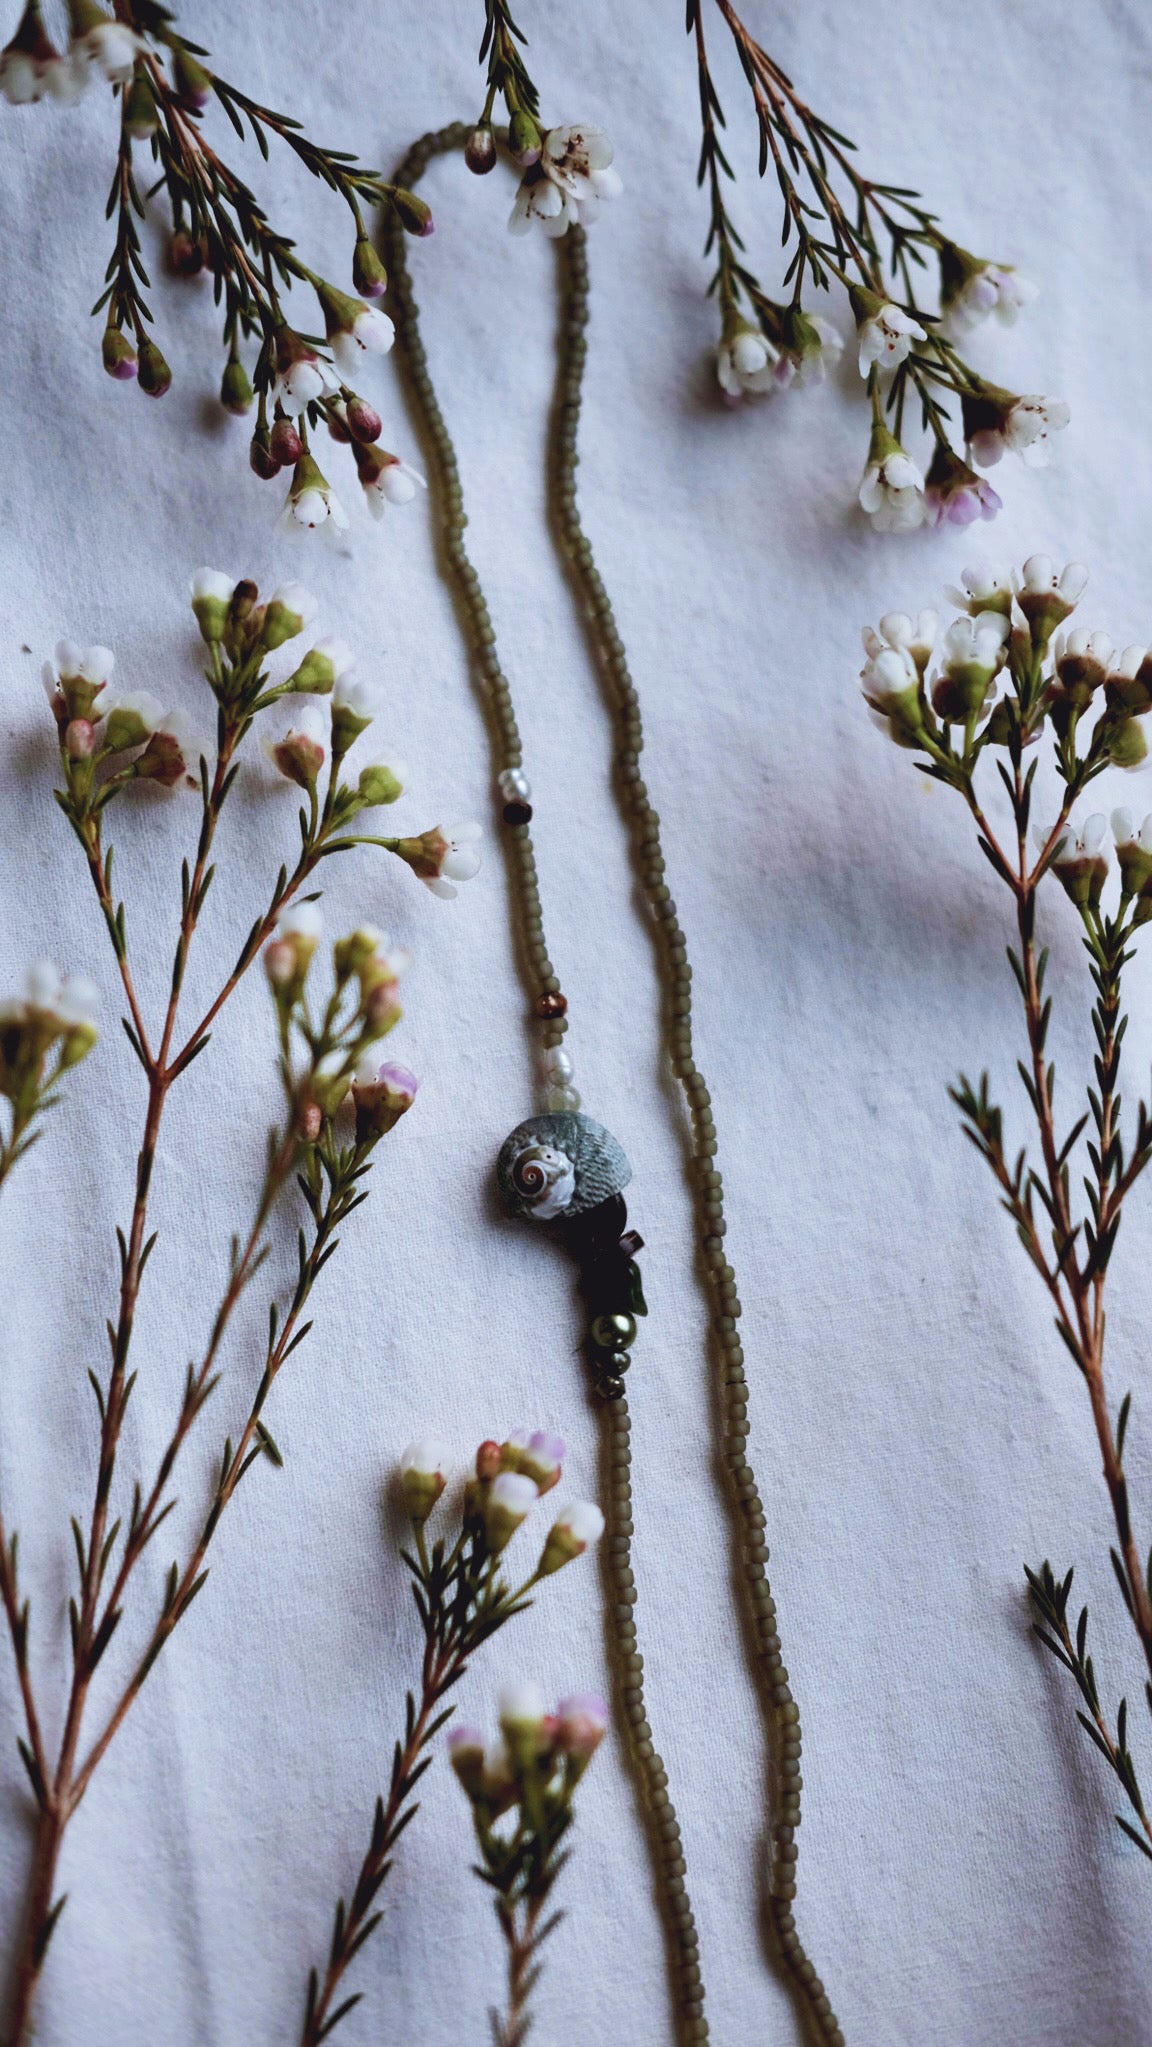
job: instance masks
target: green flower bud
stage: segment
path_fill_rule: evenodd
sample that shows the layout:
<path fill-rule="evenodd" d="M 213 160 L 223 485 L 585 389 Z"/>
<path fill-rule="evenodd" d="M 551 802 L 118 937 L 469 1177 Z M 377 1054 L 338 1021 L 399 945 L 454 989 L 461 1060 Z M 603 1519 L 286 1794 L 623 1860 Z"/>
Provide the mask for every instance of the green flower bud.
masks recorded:
<path fill-rule="evenodd" d="M 383 296 L 388 282 L 386 269 L 371 241 L 365 234 L 357 235 L 353 251 L 352 268 L 352 277 L 355 290 L 362 297 L 373 299 Z"/>
<path fill-rule="evenodd" d="M 242 416 L 250 410 L 254 401 L 254 394 L 250 379 L 243 363 L 235 356 L 230 356 L 223 372 L 220 394 L 222 406 L 234 416 Z"/>
<path fill-rule="evenodd" d="M 138 374 L 139 388 L 147 395 L 157 398 L 163 396 L 170 387 L 172 379 L 171 369 L 158 346 L 150 337 L 146 336 L 139 342 L 138 357 Z"/>

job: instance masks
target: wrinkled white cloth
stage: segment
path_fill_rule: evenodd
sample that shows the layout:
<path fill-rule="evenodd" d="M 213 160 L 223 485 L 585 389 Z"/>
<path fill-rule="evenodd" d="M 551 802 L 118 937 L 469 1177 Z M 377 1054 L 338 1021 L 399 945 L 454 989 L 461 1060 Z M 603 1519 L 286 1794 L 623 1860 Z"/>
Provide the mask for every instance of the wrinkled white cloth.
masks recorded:
<path fill-rule="evenodd" d="M 979 537 L 873 536 L 853 504 L 869 428 L 850 349 L 831 387 L 731 414 L 717 406 L 692 62 L 676 6 L 522 8 L 533 64 L 556 118 L 598 120 L 615 139 L 626 196 L 591 230 L 592 316 L 579 491 L 648 720 L 645 759 L 689 940 L 702 1064 L 713 1090 L 751 1378 L 751 1446 L 767 1509 L 786 1658 L 805 1718 L 798 1919 L 854 2047 L 1135 2047 L 1152 2039 L 1148 1875 L 1112 1823 L 1111 1781 L 1079 1733 L 1068 1682 L 1029 1637 L 1020 1564 L 1049 1554 L 1090 1599 L 1103 1698 L 1133 1700 L 1133 1746 L 1152 1784 L 1140 1673 L 1105 1552 L 1111 1530 L 1085 1398 L 944 1089 L 959 1067 L 990 1068 L 1021 1138 L 1006 908 L 957 806 L 868 726 L 857 680 L 860 624 L 935 600 L 978 551 L 1017 559 L 1040 547 L 1093 569 L 1082 621 L 1124 643 L 1149 632 L 1147 424 L 1149 198 L 1141 162 L 1150 35 L 1138 9 L 1055 2 L 1038 33 L 1002 0 L 896 0 L 880 31 L 842 4 L 748 17 L 814 102 L 860 142 L 864 167 L 921 189 L 969 247 L 1021 264 L 1043 294 L 1012 332 L 972 339 L 973 358 L 999 382 L 1067 398 L 1073 420 L 1049 473 L 996 473 L 1006 509 Z M 504 1133 L 532 1106 L 499 853 L 453 905 L 436 902 L 382 854 L 331 865 L 325 905 L 334 930 L 367 916 L 412 948 L 406 1019 L 389 1044 L 423 1076 L 418 1104 L 381 1150 L 370 1203 L 317 1290 L 315 1332 L 280 1381 L 268 1416 L 286 1468 L 259 1466 L 229 1510 L 209 1584 L 160 1663 L 71 1828 L 59 1878 L 70 1897 L 49 1958 L 36 2036 L 46 2047 L 232 2047 L 295 2040 L 308 1963 L 322 1958 L 337 1893 L 349 1894 L 415 1665 L 417 1626 L 383 1500 L 391 1459 L 413 1434 L 474 1444 L 515 1424 L 558 1427 L 571 1444 L 560 1499 L 595 1487 L 595 1421 L 585 1401 L 572 1276 L 560 1257 L 496 1211 L 490 1167 Z M 85 1367 L 104 1370 L 115 1226 L 127 1219 L 142 1081 L 117 1022 L 114 966 L 77 849 L 51 800 L 52 738 L 36 676 L 61 632 L 113 646 L 118 680 L 209 719 L 185 589 L 199 565 L 306 583 L 383 691 L 382 740 L 410 762 L 412 829 L 491 811 L 485 735 L 422 499 L 366 519 L 343 450 L 330 478 L 353 512 L 346 557 L 291 546 L 273 530 L 281 488 L 247 472 L 245 428 L 215 410 L 219 365 L 210 293 L 163 277 L 157 235 L 144 230 L 172 391 L 161 405 L 105 378 L 89 319 L 111 241 L 102 217 L 116 111 L 106 92 L 73 109 L 2 109 L 6 507 L 0 539 L 0 990 L 44 952 L 96 976 L 105 994 L 103 1042 L 5 1199 L 0 1230 L 0 1473 L 5 1512 L 20 1527 L 34 1664 L 51 1730 L 60 1715 L 67 1599 L 75 1580 L 67 1516 L 87 1514 L 96 1414 Z M 629 1151 L 649 1304 L 630 1384 L 636 1443 L 638 1613 L 655 1732 L 683 1828 L 717 2047 L 798 2038 L 779 1983 L 764 1969 L 755 1908 L 762 1740 L 730 1600 L 726 1523 L 718 1502 L 677 1108 L 661 1070 L 654 968 L 609 787 L 607 726 L 568 595 L 545 538 L 540 449 L 553 372 L 553 250 L 504 233 L 512 180 L 441 163 L 425 183 L 438 230 L 411 257 L 472 516 L 469 543 L 489 594 L 526 741 L 548 935 L 571 1009 L 577 1084 Z M 254 975 L 171 1101 L 121 1473 L 147 1472 L 172 1419 L 187 1361 L 203 1342 L 275 1104 L 268 1000 Z M 478 6 L 206 0 L 184 23 L 223 73 L 318 136 L 390 167 L 413 136 L 481 101 Z M 384 1924 L 354 1966 L 347 2044 L 483 2038 L 502 1958 L 463 1803 L 441 1757 L 388 1883 Z M 609 1746 L 584 1790 L 538 2017 L 540 2047 L 658 2047 L 671 2037 L 659 1930 L 632 1795 Z M 100 1699 L 161 1596 L 259 1370 L 266 1280 L 290 1283 L 288 1217 L 228 1344 L 224 1376 L 180 1468 L 180 1513 L 161 1532 L 97 1689 Z M 597 1572 L 585 1563 L 547 1586 L 533 1610 L 477 1658 L 458 1694 L 467 1718 L 491 1723 L 498 1683 L 520 1673 L 555 1693 L 605 1685 Z M 294 843 L 295 801 L 253 772 L 221 833 L 220 871 L 190 968 L 189 1009 L 204 1002 Z M 197 829 L 193 799 L 125 804 L 112 822 L 141 994 L 154 1017 L 165 993 L 181 854 Z M 1143 1190 L 1113 1261 L 1112 1391 L 1134 1390 L 1129 1464 L 1138 1531 L 1148 1540 L 1151 1482 L 1146 1332 L 1152 1305 Z M 349 223 L 286 153 L 245 150 L 253 184 L 308 258 L 345 283 Z M 754 134 L 718 16 L 710 28 L 740 176 L 731 205 L 766 283 L 778 261 L 778 196 L 757 186 Z M 1088 982 L 1070 913 L 1054 887 L 1046 904 L 1064 1114 L 1085 1056 Z M 27 1868 L 14 1681 L 0 1658 L 0 1951 Z M 420 460 L 392 365 L 365 378 L 389 447 Z M 1129 1107 L 1148 1067 L 1150 978 L 1132 972 Z M 1152 809 L 1152 775 L 1103 792 Z"/>

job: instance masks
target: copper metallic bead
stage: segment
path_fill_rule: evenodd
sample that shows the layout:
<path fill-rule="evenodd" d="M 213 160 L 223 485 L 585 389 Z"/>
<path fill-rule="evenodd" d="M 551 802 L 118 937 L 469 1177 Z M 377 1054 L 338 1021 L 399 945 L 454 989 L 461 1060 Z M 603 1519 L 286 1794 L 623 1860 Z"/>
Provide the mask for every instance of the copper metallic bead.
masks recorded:
<path fill-rule="evenodd" d="M 561 1017 L 566 1015 L 568 1006 L 566 997 L 558 991 L 542 993 L 536 1000 L 535 1009 L 538 1016 L 545 1019 Z"/>

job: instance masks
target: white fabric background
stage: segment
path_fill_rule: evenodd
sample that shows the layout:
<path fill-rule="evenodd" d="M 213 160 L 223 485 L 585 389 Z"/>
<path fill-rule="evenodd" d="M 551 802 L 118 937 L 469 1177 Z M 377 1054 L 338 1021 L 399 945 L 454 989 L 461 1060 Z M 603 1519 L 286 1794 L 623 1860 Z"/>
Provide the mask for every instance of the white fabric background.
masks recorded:
<path fill-rule="evenodd" d="M 773 1576 L 805 1732 L 801 1927 L 855 2047 L 1128 2047 L 1152 2039 L 1148 1875 L 1110 1819 L 1114 1802 L 1057 1673 L 1028 1638 L 1021 1559 L 1076 1562 L 1110 1701 L 1141 1672 L 1119 1618 L 1087 1408 L 1036 1287 L 944 1096 L 959 1065 L 989 1063 L 1022 1129 L 1012 1084 L 1019 1024 L 1002 947 L 1006 905 L 946 795 L 868 726 L 856 682 L 859 625 L 893 604 L 929 602 L 973 551 L 962 539 L 877 539 L 851 509 L 866 412 L 849 365 L 833 390 L 726 415 L 714 405 L 693 76 L 676 4 L 522 9 L 549 108 L 602 121 L 617 140 L 628 195 L 596 228 L 582 502 L 647 710 L 654 796 L 695 965 L 700 1051 L 715 1097 L 752 1382 L 751 1449 L 767 1499 Z M 385 1771 L 418 1638 L 383 1501 L 389 1461 L 412 1433 L 446 1436 L 464 1459 L 479 1438 L 521 1422 L 557 1425 L 571 1443 L 565 1493 L 594 1483 L 595 1425 L 584 1397 L 570 1272 L 527 1234 L 502 1223 L 489 1192 L 490 1160 L 531 1100 L 496 849 L 454 905 L 438 904 L 368 850 L 325 876 L 333 924 L 385 922 L 416 953 L 407 1018 L 392 1044 L 425 1078 L 418 1107 L 381 1153 L 373 1199 L 318 1293 L 317 1332 L 277 1389 L 271 1419 L 287 1468 L 254 1473 L 219 1536 L 210 1584 L 152 1678 L 69 1835 L 60 1882 L 70 1893 L 39 2005 L 45 2047 L 289 2041 Z M 418 827 L 490 810 L 485 745 L 424 505 L 375 528 L 356 509 L 348 558 L 292 553 L 271 529 L 280 494 L 244 467 L 245 432 L 209 402 L 218 367 L 207 295 L 157 281 L 175 387 L 161 407 L 109 386 L 88 315 L 105 263 L 112 106 L 3 113 L 4 509 L 0 540 L 0 987 L 44 951 L 96 975 L 107 996 L 99 1054 L 4 1200 L 0 1486 L 21 1530 L 37 1668 L 49 1723 L 57 1714 L 70 1587 L 69 1513 L 87 1511 L 95 1416 L 84 1367 L 103 1361 L 116 1221 L 126 1218 L 141 1112 L 106 943 L 76 850 L 51 801 L 54 762 L 37 670 L 61 630 L 117 649 L 123 679 L 204 714 L 186 577 L 203 559 L 266 585 L 303 573 L 388 696 L 387 732 L 413 769 L 403 818 Z M 663 1083 L 656 985 L 610 792 L 607 725 L 542 522 L 540 435 L 554 365 L 551 252 L 502 232 L 511 187 L 441 164 L 435 238 L 413 250 L 429 340 L 474 514 L 469 540 L 489 593 L 522 716 L 551 946 L 572 999 L 572 1043 L 586 1105 L 625 1141 L 651 1310 L 633 1372 L 640 1620 L 653 1716 L 685 1834 L 715 2040 L 797 2039 L 790 2007 L 758 1950 L 754 1895 L 762 1746 L 727 1585 L 726 1529 L 711 1462 L 700 1309 L 675 1108 Z M 1004 464 L 1005 514 L 985 538 L 1016 561 L 1039 546 L 1093 569 L 1085 617 L 1124 642 L 1152 633 L 1146 574 L 1150 40 L 1136 6 L 894 0 L 881 18 L 842 4 L 753 12 L 775 54 L 861 146 L 865 167 L 925 190 L 951 230 L 976 249 L 1020 260 L 1044 297 L 1014 335 L 980 338 L 975 353 L 1000 382 L 1067 395 L 1074 412 L 1053 473 Z M 172 1101 L 155 1195 L 162 1236 L 143 1292 L 125 1480 L 151 1465 L 242 1225 L 273 1100 L 269 1015 L 256 975 Z M 410 138 L 477 104 L 480 9 L 460 0 L 190 10 L 222 73 L 293 110 L 320 136 L 390 164 Z M 499 1938 L 481 1887 L 470 1876 L 467 1818 L 441 1760 L 387 1890 L 386 1921 L 355 1967 L 348 2042 L 483 2039 Z M 540 2047 L 655 2046 L 669 2037 L 660 1936 L 631 1795 L 616 1755 L 605 1750 L 583 1792 L 568 1908 L 539 1997 Z M 459 1694 L 467 1717 L 490 1718 L 498 1682 L 519 1671 L 554 1691 L 604 1683 L 596 1572 L 575 1567 L 477 1663 Z M 205 997 L 294 839 L 293 797 L 247 778 L 222 835 L 220 874 L 190 975 L 190 1004 Z M 180 853 L 194 835 L 193 806 L 124 805 L 115 832 L 121 887 L 150 1015 L 167 975 Z M 1130 1464 L 1138 1504 L 1150 1484 L 1146 1330 L 1152 1298 L 1143 1196 L 1114 1260 L 1113 1386 L 1135 1388 Z M 343 218 L 285 155 L 246 154 L 275 219 L 290 205 L 306 256 L 339 276 L 346 258 Z M 224 1434 L 245 1409 L 260 1340 L 259 1287 L 181 1476 L 186 1528 Z M 13 1682 L 0 1683 L 0 1923 L 3 1949 L 27 1865 Z M 757 190 L 742 88 L 715 24 L 716 64 L 743 174 L 734 204 L 764 275 L 776 252 L 775 199 Z M 1049 904 L 1061 1070 L 1083 1051 L 1088 985 L 1070 919 Z M 1148 1069 L 1147 976 L 1135 973 L 1129 1098 Z M 390 365 L 378 381 L 388 440 L 414 448 Z M 139 1575 L 156 1600 L 178 1530 L 171 1525 Z M 1148 776 L 1124 785 L 1137 813 L 1152 807 Z M 271 1272 L 291 1268 L 285 1219 Z"/>

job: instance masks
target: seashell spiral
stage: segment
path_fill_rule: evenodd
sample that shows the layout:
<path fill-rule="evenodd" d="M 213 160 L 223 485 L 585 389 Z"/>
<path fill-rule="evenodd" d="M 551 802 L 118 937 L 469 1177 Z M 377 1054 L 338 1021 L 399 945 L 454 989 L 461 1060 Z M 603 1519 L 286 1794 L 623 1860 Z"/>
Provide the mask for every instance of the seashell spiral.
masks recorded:
<path fill-rule="evenodd" d="M 574 1112 L 563 1111 L 538 1115 L 519 1125 L 504 1142 L 497 1161 L 497 1175 L 502 1198 L 511 1215 L 545 1222 L 582 1213 L 619 1194 L 632 1178 L 626 1154 L 611 1133 L 590 1118 Z"/>

